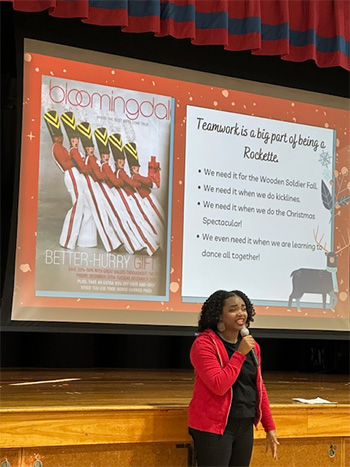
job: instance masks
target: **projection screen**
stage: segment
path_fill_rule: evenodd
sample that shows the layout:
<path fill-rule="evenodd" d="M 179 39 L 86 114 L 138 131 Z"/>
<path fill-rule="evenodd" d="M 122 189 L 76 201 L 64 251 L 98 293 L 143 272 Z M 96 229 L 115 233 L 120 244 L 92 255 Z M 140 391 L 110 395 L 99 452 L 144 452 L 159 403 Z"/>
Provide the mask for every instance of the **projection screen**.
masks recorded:
<path fill-rule="evenodd" d="M 26 39 L 24 46 L 23 112 L 17 241 L 12 316 L 14 322 L 37 322 L 182 326 L 196 326 L 202 301 L 217 289 L 241 289 L 252 299 L 257 311 L 254 328 L 349 331 L 349 205 L 350 195 L 349 158 L 349 114 L 346 99 L 245 81 Z"/>

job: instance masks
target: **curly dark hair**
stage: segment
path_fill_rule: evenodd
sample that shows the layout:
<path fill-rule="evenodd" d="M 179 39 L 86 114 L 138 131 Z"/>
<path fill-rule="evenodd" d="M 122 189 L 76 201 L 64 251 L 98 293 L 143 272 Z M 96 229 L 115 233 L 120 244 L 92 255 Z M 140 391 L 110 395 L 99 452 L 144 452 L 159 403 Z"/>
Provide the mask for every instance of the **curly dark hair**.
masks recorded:
<path fill-rule="evenodd" d="M 247 318 L 246 327 L 249 327 L 250 323 L 254 321 L 255 311 L 253 305 L 248 297 L 242 292 L 238 290 L 229 291 L 223 290 L 219 290 L 210 295 L 209 298 L 202 304 L 201 312 L 198 323 L 198 331 L 202 332 L 207 329 L 216 330 L 217 324 L 221 315 L 225 300 L 233 296 L 237 296 L 241 298 L 244 302 L 246 306 Z"/>

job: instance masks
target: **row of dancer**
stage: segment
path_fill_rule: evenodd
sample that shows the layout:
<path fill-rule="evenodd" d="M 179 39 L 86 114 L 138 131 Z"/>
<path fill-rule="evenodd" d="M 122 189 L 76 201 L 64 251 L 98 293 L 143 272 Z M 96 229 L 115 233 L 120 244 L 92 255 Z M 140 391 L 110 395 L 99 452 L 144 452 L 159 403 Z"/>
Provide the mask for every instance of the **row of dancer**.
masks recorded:
<path fill-rule="evenodd" d="M 136 145 L 133 141 L 123 145 L 121 134 L 115 133 L 109 136 L 106 128 L 97 128 L 94 132 L 95 139 L 100 155 L 100 160 L 96 158 L 91 126 L 89 122 L 82 122 L 77 125 L 74 114 L 70 112 L 63 113 L 60 119 L 56 110 L 50 110 L 43 115 L 53 143 L 52 154 L 55 162 L 64 174 L 64 181 L 73 203 L 65 217 L 60 237 L 60 245 L 65 248 L 73 249 L 77 246 L 82 247 L 97 247 L 97 233 L 106 251 L 111 252 L 123 246 L 130 255 L 145 249 L 149 255 L 153 255 L 162 245 L 164 237 L 164 214 L 162 208 L 151 191 L 155 183 L 159 183 L 159 178 L 144 177 L 139 174 L 139 159 Z M 63 144 L 63 134 L 61 128 L 61 121 L 67 134 L 70 146 L 69 152 Z M 130 177 L 125 170 L 125 157 L 130 168 Z M 114 159 L 115 172 L 110 163 L 111 151 Z M 79 151 L 79 140 L 83 144 L 84 154 Z"/>

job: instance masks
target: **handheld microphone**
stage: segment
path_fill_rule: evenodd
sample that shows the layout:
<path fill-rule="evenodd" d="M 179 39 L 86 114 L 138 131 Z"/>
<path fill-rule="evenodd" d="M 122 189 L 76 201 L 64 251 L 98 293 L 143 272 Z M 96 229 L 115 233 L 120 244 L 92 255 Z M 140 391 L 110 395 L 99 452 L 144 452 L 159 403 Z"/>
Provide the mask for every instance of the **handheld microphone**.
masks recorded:
<path fill-rule="evenodd" d="M 259 365 L 259 361 L 255 352 L 254 349 L 251 349 L 250 353 L 252 357 L 255 367 L 258 367 Z M 246 327 L 243 327 L 240 332 L 241 336 L 244 337 L 250 334 L 249 331 L 250 330 Z"/>

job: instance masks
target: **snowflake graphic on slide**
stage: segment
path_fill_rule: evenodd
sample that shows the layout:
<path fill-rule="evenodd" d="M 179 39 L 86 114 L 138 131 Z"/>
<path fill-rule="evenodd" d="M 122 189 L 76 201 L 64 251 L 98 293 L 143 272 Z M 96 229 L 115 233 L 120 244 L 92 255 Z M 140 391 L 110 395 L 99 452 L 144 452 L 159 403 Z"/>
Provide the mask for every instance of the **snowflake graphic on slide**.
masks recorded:
<path fill-rule="evenodd" d="M 328 166 L 331 162 L 332 157 L 328 152 L 322 151 L 320 155 L 319 161 L 323 167 L 328 167 Z"/>

